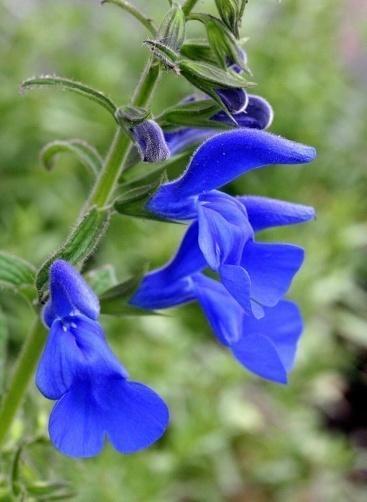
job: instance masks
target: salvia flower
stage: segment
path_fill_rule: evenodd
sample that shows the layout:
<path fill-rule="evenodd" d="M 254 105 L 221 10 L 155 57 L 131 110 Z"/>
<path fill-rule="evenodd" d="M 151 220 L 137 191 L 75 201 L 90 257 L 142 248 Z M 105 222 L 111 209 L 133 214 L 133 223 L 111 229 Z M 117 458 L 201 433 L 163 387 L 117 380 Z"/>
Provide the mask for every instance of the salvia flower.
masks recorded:
<path fill-rule="evenodd" d="M 198 244 L 198 221 L 190 225 L 174 258 L 166 265 L 147 274 L 131 300 L 131 304 L 147 309 L 164 309 L 192 301 L 198 301 L 206 316 L 213 331 L 217 338 L 245 368 L 264 378 L 282 383 L 287 382 L 287 376 L 293 365 L 298 341 L 302 331 L 302 321 L 298 308 L 292 303 L 283 299 L 303 258 L 303 251 L 299 247 L 288 244 L 268 243 L 249 241 L 243 251 L 242 262 L 247 269 L 249 279 L 248 288 L 248 299 L 257 315 L 247 312 L 222 283 L 203 275 L 207 266 L 206 260 Z M 247 210 L 248 220 L 253 230 L 259 231 L 270 227 L 301 223 L 311 220 L 314 216 L 314 211 L 311 207 L 262 197 L 242 197 L 237 199 Z"/>
<path fill-rule="evenodd" d="M 56 260 L 50 268 L 50 299 L 44 308 L 43 319 L 50 330 L 45 348 L 40 360 L 36 375 L 36 384 L 40 391 L 46 398 L 57 401 L 51 413 L 49 421 L 49 432 L 51 440 L 55 447 L 63 453 L 73 457 L 89 457 L 99 454 L 107 438 L 119 452 L 126 454 L 132 453 L 149 446 L 162 436 L 168 424 L 169 416 L 167 406 L 159 395 L 147 386 L 129 379 L 128 373 L 109 348 L 102 328 L 98 321 L 99 315 L 99 303 L 97 297 L 78 272 L 69 264 L 62 260 Z"/>

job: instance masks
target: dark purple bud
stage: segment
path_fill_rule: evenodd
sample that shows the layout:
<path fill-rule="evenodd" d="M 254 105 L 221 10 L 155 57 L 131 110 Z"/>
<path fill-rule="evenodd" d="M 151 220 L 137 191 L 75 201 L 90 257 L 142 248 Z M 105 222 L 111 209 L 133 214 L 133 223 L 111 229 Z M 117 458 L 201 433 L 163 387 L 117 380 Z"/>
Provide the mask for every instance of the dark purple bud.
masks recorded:
<path fill-rule="evenodd" d="M 132 128 L 131 131 L 140 155 L 143 161 L 152 163 L 166 160 L 171 155 L 162 130 L 156 122 L 152 120 L 147 120 Z"/>
<path fill-rule="evenodd" d="M 240 113 L 236 115 L 236 121 L 239 127 L 245 127 L 257 129 L 266 129 L 271 125 L 273 118 L 273 110 L 268 101 L 261 97 L 256 95 L 248 95 L 248 103 L 246 109 Z M 228 116 L 224 111 L 220 111 L 212 117 L 212 120 L 232 125 L 232 123 Z"/>
<path fill-rule="evenodd" d="M 233 114 L 237 114 L 241 112 L 246 108 L 248 101 L 248 96 L 245 90 L 241 88 L 216 88 L 216 93 L 225 106 L 228 111 Z"/>

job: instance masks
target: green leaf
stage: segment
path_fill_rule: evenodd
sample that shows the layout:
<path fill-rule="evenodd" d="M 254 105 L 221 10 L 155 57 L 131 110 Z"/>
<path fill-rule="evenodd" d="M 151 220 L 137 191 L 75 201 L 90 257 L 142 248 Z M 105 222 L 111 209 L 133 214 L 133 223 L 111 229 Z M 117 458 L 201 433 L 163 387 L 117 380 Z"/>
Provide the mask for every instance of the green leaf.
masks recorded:
<path fill-rule="evenodd" d="M 242 76 L 231 71 L 225 71 L 222 69 L 208 63 L 194 61 L 186 59 L 182 59 L 179 63 L 179 68 L 182 74 L 185 78 L 199 87 L 198 83 L 206 87 L 235 88 L 245 88 L 254 85 L 254 84 L 248 81 Z"/>
<path fill-rule="evenodd" d="M 126 315 L 139 316 L 156 315 L 155 311 L 150 311 L 133 306 L 129 304 L 130 299 L 138 287 L 146 271 L 146 267 L 142 267 L 140 271 L 125 281 L 111 288 L 100 296 L 101 313 L 103 314 L 117 316 Z"/>
<path fill-rule="evenodd" d="M 107 227 L 110 214 L 108 210 L 101 210 L 94 206 L 87 212 L 67 239 L 65 243 L 52 255 L 46 260 L 37 273 L 36 284 L 41 301 L 44 301 L 44 296 L 46 292 L 50 265 L 57 259 L 62 259 L 67 261 L 76 266 L 82 265 L 87 258 L 91 255 L 98 244 Z"/>
<path fill-rule="evenodd" d="M 0 395 L 2 395 L 4 390 L 5 374 L 5 369 L 7 354 L 8 327 L 7 322 L 5 315 L 0 308 Z"/>
<path fill-rule="evenodd" d="M 102 267 L 88 271 L 85 275 L 85 278 L 97 295 L 99 295 L 103 293 L 117 284 L 117 280 L 115 272 L 113 265 L 104 265 Z"/>
<path fill-rule="evenodd" d="M 71 487 L 70 483 L 62 481 L 35 481 L 37 482 L 30 483 L 26 485 L 26 489 L 29 495 L 36 496 L 38 500 L 64 500 L 76 497 L 76 493 Z"/>
<path fill-rule="evenodd" d="M 167 109 L 156 119 L 160 126 L 164 128 L 167 128 L 175 126 L 206 127 L 217 129 L 221 128 L 222 124 L 210 120 L 211 117 L 221 109 L 213 100 L 209 99 L 200 100 L 186 103 L 179 103 Z M 228 126 L 224 125 L 224 129 L 228 129 Z"/>
<path fill-rule="evenodd" d="M 43 87 L 53 87 L 72 92 L 83 96 L 93 101 L 101 106 L 111 113 L 114 118 L 114 116 L 117 108 L 113 101 L 103 93 L 84 84 L 64 77 L 46 75 L 42 75 L 26 79 L 21 85 L 21 90 L 28 90 Z"/>
<path fill-rule="evenodd" d="M 58 140 L 50 142 L 43 147 L 40 153 L 40 158 L 42 163 L 46 169 L 51 170 L 54 165 L 55 156 L 65 152 L 74 154 L 83 165 L 95 176 L 97 176 L 102 166 L 103 161 L 96 149 L 83 140 L 75 139 L 70 140 Z"/>
<path fill-rule="evenodd" d="M 35 276 L 35 268 L 31 264 L 20 258 L 4 252 L 0 252 L 0 287 L 8 288 L 14 291 L 22 294 L 29 298 L 31 289 L 33 289 Z"/>

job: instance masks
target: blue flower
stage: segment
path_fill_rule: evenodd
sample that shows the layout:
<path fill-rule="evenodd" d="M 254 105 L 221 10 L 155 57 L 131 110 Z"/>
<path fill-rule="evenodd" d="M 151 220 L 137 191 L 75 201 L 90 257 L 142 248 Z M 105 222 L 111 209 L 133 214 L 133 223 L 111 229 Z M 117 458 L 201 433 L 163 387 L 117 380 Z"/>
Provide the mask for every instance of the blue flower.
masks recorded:
<path fill-rule="evenodd" d="M 232 197 L 215 189 L 227 183 L 243 173 L 267 164 L 283 163 L 288 164 L 297 164 L 311 161 L 315 155 L 314 149 L 262 131 L 247 129 L 241 129 L 220 134 L 207 141 L 197 150 L 184 174 L 178 180 L 162 185 L 148 203 L 147 208 L 163 217 L 174 218 L 178 220 L 196 220 L 198 245 L 208 266 L 218 274 L 224 286 L 241 305 L 246 312 L 260 318 L 263 314 L 263 307 L 273 307 L 288 288 L 292 278 L 303 262 L 303 250 L 295 246 L 281 244 L 271 245 L 254 242 L 254 230 L 250 223 L 243 199 Z M 271 290 L 261 285 L 266 281 L 280 286 Z"/>
<path fill-rule="evenodd" d="M 214 332 L 221 343 L 228 347 L 236 359 L 249 370 L 267 379 L 284 383 L 293 364 L 297 343 L 302 331 L 302 320 L 296 305 L 282 299 L 288 289 L 295 274 L 301 265 L 303 258 L 303 249 L 289 244 L 255 242 L 253 233 L 270 227 L 301 223 L 311 220 L 314 216 L 314 210 L 310 207 L 268 198 L 248 196 L 231 199 L 242 206 L 247 215 L 247 226 L 249 237 L 243 246 L 239 261 L 242 272 L 235 268 L 234 278 L 245 276 L 247 280 L 247 286 L 235 295 L 229 293 L 228 283 L 221 283 L 204 275 L 208 262 L 199 244 L 199 222 L 195 221 L 190 225 L 174 258 L 165 266 L 147 274 L 131 300 L 131 304 L 147 309 L 162 309 L 193 301 L 199 302 Z M 209 246 L 213 260 L 217 259 L 216 246 Z M 223 243 L 223 250 L 227 249 L 230 255 L 237 251 Z M 232 238 L 226 234 L 229 243 Z"/>
<path fill-rule="evenodd" d="M 168 424 L 169 416 L 167 406 L 158 394 L 145 385 L 130 380 L 126 370 L 114 355 L 108 345 L 102 328 L 98 322 L 99 312 L 98 298 L 75 269 L 64 260 L 56 260 L 50 268 L 50 291 L 51 297 L 44 309 L 43 315 L 44 321 L 50 329 L 48 339 L 37 370 L 36 383 L 40 391 L 46 398 L 57 401 L 51 413 L 49 423 L 49 432 L 51 440 L 55 447 L 66 455 L 74 457 L 89 457 L 99 454 L 107 437 L 118 452 L 129 454 L 149 446 L 162 436 Z"/>

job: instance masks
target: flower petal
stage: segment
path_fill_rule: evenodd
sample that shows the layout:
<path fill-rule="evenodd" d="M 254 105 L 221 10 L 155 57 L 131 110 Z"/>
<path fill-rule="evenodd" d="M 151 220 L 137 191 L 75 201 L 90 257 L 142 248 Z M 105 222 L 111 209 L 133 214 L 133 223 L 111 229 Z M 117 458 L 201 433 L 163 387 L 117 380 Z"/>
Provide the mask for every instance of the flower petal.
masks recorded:
<path fill-rule="evenodd" d="M 275 346 L 269 338 L 256 334 L 248 334 L 243 336 L 238 342 L 230 347 L 235 358 L 246 368 L 250 371 L 263 378 L 279 383 L 287 384 L 287 373 Z"/>
<path fill-rule="evenodd" d="M 65 331 L 61 320 L 56 320 L 52 325 L 44 350 L 39 362 L 36 374 L 36 384 L 41 393 L 49 399 L 59 399 L 72 385 L 76 369 L 80 363 L 80 359 L 81 355 L 78 347 L 75 342 L 75 338 L 69 331 Z"/>
<path fill-rule="evenodd" d="M 246 208 L 251 225 L 256 232 L 268 228 L 296 224 L 306 222 L 315 218 L 315 211 L 312 207 L 264 197 L 254 196 L 243 196 L 237 198 Z"/>
<path fill-rule="evenodd" d="M 236 199 L 228 195 L 217 191 L 214 191 L 209 193 L 205 193 L 199 197 L 198 212 L 199 235 L 198 238 L 199 246 L 209 266 L 214 270 L 218 270 L 223 263 L 234 264 L 239 264 L 241 259 L 242 251 L 246 242 L 254 234 L 248 220 L 246 212 L 237 202 Z"/>
<path fill-rule="evenodd" d="M 36 384 L 42 394 L 49 399 L 58 399 L 71 387 L 75 380 L 93 373 L 98 379 L 102 376 L 119 375 L 125 378 L 129 375 L 124 367 L 118 361 L 107 344 L 103 331 L 98 323 L 80 315 L 66 317 L 62 320 L 56 320 L 52 325 L 47 342 L 39 363 L 36 375 Z"/>
<path fill-rule="evenodd" d="M 248 103 L 248 96 L 245 90 L 241 88 L 216 88 L 216 93 L 228 111 L 233 114 L 237 114 L 243 111 L 246 107 Z"/>
<path fill-rule="evenodd" d="M 92 382 L 82 380 L 75 383 L 71 388 L 56 404 L 51 413 L 49 423 L 49 432 L 50 438 L 54 446 L 62 453 L 70 457 L 83 458 L 95 456 L 102 450 L 103 446 L 105 433 L 104 428 L 104 414 L 95 399 L 92 390 Z"/>
<path fill-rule="evenodd" d="M 243 128 L 221 133 L 203 143 L 195 153 L 186 171 L 179 179 L 161 186 L 149 202 L 148 207 L 154 212 L 156 207 L 161 215 L 165 207 L 169 210 L 170 204 L 202 192 L 218 188 L 249 171 L 270 164 L 298 164 L 312 161 L 316 155 L 315 149 L 311 147 L 285 139 L 263 131 L 253 129 Z"/>
<path fill-rule="evenodd" d="M 99 302 L 97 297 L 78 271 L 67 262 L 63 260 L 56 260 L 52 265 L 50 269 L 50 285 L 52 308 L 59 317 L 63 317 L 76 310 L 80 311 L 84 315 L 94 320 L 98 319 L 99 313 Z"/>
<path fill-rule="evenodd" d="M 249 275 L 251 283 L 251 298 L 262 305 L 270 307 L 274 306 L 287 292 L 294 276 L 302 265 L 304 258 L 304 253 L 303 249 L 297 246 L 289 244 L 282 244 L 262 243 L 251 241 L 246 244 L 243 254 L 241 263 Z"/>
<path fill-rule="evenodd" d="M 188 228 L 177 252 L 173 259 L 165 266 L 149 273 L 144 277 L 138 289 L 130 301 L 131 304 L 142 308 L 153 309 L 158 309 L 171 307 L 194 299 L 194 293 L 192 287 L 192 281 L 188 276 L 201 270 L 206 267 L 206 262 L 198 245 L 198 225 L 195 221 Z"/>
<path fill-rule="evenodd" d="M 106 381 L 103 398 L 107 411 L 105 418 L 105 426 L 110 440 L 114 447 L 120 452 L 125 454 L 129 454 L 148 447 L 159 439 L 164 433 L 168 425 L 169 419 L 169 412 L 167 406 L 161 397 L 154 391 L 150 388 L 140 383 L 120 380 L 116 380 L 111 382 Z"/>
<path fill-rule="evenodd" d="M 244 344 L 247 335 L 266 337 L 273 343 L 285 369 L 289 372 L 293 366 L 298 342 L 303 329 L 302 318 L 297 305 L 292 302 L 286 300 L 278 303 L 276 307 L 265 310 L 265 316 L 259 320 L 249 317 L 243 317 L 243 330 Z"/>
<path fill-rule="evenodd" d="M 243 312 L 241 307 L 232 297 L 221 283 L 201 274 L 197 274 L 193 279 L 195 286 L 196 296 L 203 310 L 214 333 L 220 342 L 225 345 L 229 345 L 235 342 L 241 337 Z"/>
<path fill-rule="evenodd" d="M 254 313 L 252 304 L 250 300 L 251 283 L 250 278 L 246 271 L 243 267 L 234 265 L 222 265 L 219 271 L 222 284 L 243 309 L 246 314 L 251 315 Z"/>

